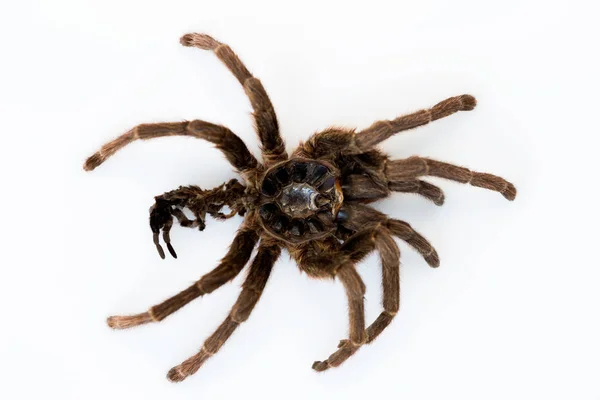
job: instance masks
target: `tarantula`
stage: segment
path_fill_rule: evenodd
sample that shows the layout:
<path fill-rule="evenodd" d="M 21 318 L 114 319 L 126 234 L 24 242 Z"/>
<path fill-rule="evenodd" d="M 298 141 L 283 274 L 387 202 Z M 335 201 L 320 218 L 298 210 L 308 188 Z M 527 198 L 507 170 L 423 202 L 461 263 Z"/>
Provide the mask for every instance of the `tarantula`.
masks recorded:
<path fill-rule="evenodd" d="M 213 51 L 242 85 L 250 101 L 262 152 L 262 163 L 254 157 L 240 138 L 226 127 L 201 120 L 166 123 L 141 124 L 108 143 L 85 161 L 84 169 L 90 171 L 97 167 L 117 151 L 135 140 L 179 135 L 205 139 L 215 144 L 243 178 L 243 183 L 235 179 L 209 191 L 195 186 L 185 186 L 156 197 L 150 212 L 150 224 L 154 242 L 161 258 L 166 258 L 160 242 L 160 232 L 171 256 L 177 256 L 168 236 L 175 217 L 183 227 L 205 228 L 206 214 L 218 219 L 226 219 L 238 214 L 245 217 L 227 253 L 216 268 L 183 291 L 140 314 L 108 317 L 107 323 L 111 328 L 122 329 L 162 320 L 198 297 L 210 293 L 237 276 L 248 262 L 254 248 L 258 245 L 257 253 L 251 263 L 240 294 L 230 313 L 197 353 L 169 371 L 167 376 L 170 381 L 181 381 L 196 372 L 206 360 L 216 353 L 242 322 L 246 321 L 260 298 L 272 269 L 282 250 L 286 249 L 302 271 L 314 278 L 337 278 L 344 285 L 349 305 L 349 335 L 325 361 L 315 361 L 311 368 L 319 371 L 339 366 L 363 345 L 372 342 L 390 323 L 399 310 L 399 248 L 392 237 L 400 238 L 421 254 L 431 267 L 439 267 L 439 256 L 429 242 L 405 222 L 390 218 L 366 205 L 397 192 L 419 194 L 439 206 L 444 202 L 443 191 L 420 178 L 434 176 L 499 192 L 510 201 L 517 195 L 514 185 L 500 177 L 417 156 L 394 161 L 374 147 L 396 133 L 418 127 L 460 111 L 472 110 L 476 104 L 474 96 L 464 95 L 449 98 L 430 108 L 389 120 L 377 121 L 364 130 L 329 128 L 313 135 L 288 156 L 280 133 L 274 108 L 261 82 L 252 75 L 230 47 L 204 34 L 191 33 L 181 37 L 181 45 Z M 370 326 L 365 326 L 363 298 L 365 287 L 355 267 L 372 250 L 378 252 L 382 263 L 383 311 Z M 190 220 L 182 209 L 187 209 L 195 216 Z"/>

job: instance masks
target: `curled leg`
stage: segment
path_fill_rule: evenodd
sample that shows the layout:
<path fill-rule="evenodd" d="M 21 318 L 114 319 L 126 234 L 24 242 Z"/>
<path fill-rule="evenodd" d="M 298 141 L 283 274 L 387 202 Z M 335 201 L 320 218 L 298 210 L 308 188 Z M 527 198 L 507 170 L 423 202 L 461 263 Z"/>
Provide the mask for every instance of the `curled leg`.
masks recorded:
<path fill-rule="evenodd" d="M 336 277 L 343 283 L 348 299 L 350 328 L 349 333 L 349 338 L 338 350 L 333 353 L 324 361 L 315 361 L 311 367 L 317 371 L 323 371 L 331 367 L 337 367 L 356 352 L 365 342 L 366 338 L 365 329 L 364 302 L 365 286 L 355 269 L 353 264 L 349 263 L 338 269 Z"/>
<path fill-rule="evenodd" d="M 127 145 L 139 139 L 144 140 L 160 137 L 171 136 L 187 136 L 204 139 L 214 144 L 221 150 L 232 165 L 241 172 L 255 169 L 258 163 L 255 157 L 251 154 L 242 140 L 226 127 L 199 120 L 168 123 L 140 124 L 124 134 L 102 146 L 101 149 L 88 158 L 84 164 L 84 169 L 90 171 L 102 164 L 108 158 Z"/>
<path fill-rule="evenodd" d="M 261 244 L 255 257 L 251 265 L 242 290 L 229 315 L 211 336 L 207 339 L 199 352 L 168 372 L 167 378 L 174 382 L 178 382 L 195 373 L 203 364 L 206 360 L 219 351 L 222 346 L 229 338 L 240 324 L 248 319 L 252 310 L 260 298 L 271 272 L 273 266 L 280 254 L 281 250 L 278 246 L 265 245 Z"/>
<path fill-rule="evenodd" d="M 437 187 L 427 182 L 419 180 L 403 181 L 386 181 L 385 177 L 381 178 L 377 175 L 371 176 L 364 174 L 352 174 L 345 177 L 342 186 L 344 196 L 344 200 L 348 200 L 352 201 L 357 200 L 364 204 L 372 202 L 387 197 L 391 191 L 407 193 L 415 193 L 424 197 L 430 200 L 435 204 L 439 206 L 443 205 L 444 201 L 444 193 Z"/>
<path fill-rule="evenodd" d="M 254 112 L 254 116 L 257 132 L 261 142 L 264 161 L 268 165 L 287 159 L 287 154 L 285 149 L 285 145 L 280 135 L 278 123 L 273 106 L 260 80 L 253 76 L 239 58 L 228 45 L 221 43 L 210 36 L 205 34 L 191 33 L 183 36 L 180 41 L 182 45 L 189 47 L 195 47 L 206 50 L 212 50 L 217 56 L 233 74 L 243 87 L 249 99 Z"/>
<path fill-rule="evenodd" d="M 253 230 L 242 227 L 238 232 L 228 252 L 215 269 L 205 275 L 191 286 L 174 296 L 152 307 L 146 312 L 134 315 L 124 316 L 112 316 L 107 319 L 107 322 L 110 327 L 116 329 L 124 329 L 151 322 L 157 322 L 162 320 L 195 299 L 205 294 L 210 293 L 232 279 L 235 278 L 249 260 L 251 253 L 258 239 L 257 233 Z"/>
<path fill-rule="evenodd" d="M 165 259 L 165 254 L 160 242 L 159 234 L 162 229 L 163 239 L 172 257 L 177 258 L 176 252 L 172 246 L 170 239 L 170 233 L 173 223 L 173 209 L 168 203 L 163 200 L 158 202 L 150 209 L 150 223 L 153 234 L 153 241 L 159 254 L 162 259 Z"/>
<path fill-rule="evenodd" d="M 198 227 L 200 231 L 205 229 L 205 224 L 203 219 L 197 219 L 190 220 L 179 208 L 174 208 L 172 211 L 172 215 L 177 218 L 180 225 L 184 227 L 189 227 L 191 228 Z"/>
<path fill-rule="evenodd" d="M 511 183 L 500 177 L 491 174 L 472 171 L 466 168 L 426 158 L 414 156 L 406 159 L 391 161 L 387 163 L 385 173 L 390 181 L 400 181 L 413 180 L 422 176 L 434 176 L 462 183 L 467 183 L 473 186 L 480 187 L 501 193 L 507 200 L 514 200 L 517 192 L 515 186 Z"/>
<path fill-rule="evenodd" d="M 421 235 L 412 228 L 408 223 L 389 218 L 384 214 L 368 206 L 360 204 L 344 204 L 338 215 L 338 219 L 343 227 L 352 231 L 359 232 L 369 229 L 378 229 L 382 227 L 388 228 L 391 233 L 404 241 L 421 254 L 427 263 L 432 267 L 439 267 L 439 256 L 431 244 Z M 349 241 L 354 240 L 353 237 Z"/>
<path fill-rule="evenodd" d="M 390 193 L 390 189 L 385 181 L 364 173 L 360 174 L 350 174 L 344 177 L 342 183 L 342 188 L 344 197 L 344 201 L 359 201 L 362 203 L 369 203 L 387 197 Z"/>
<path fill-rule="evenodd" d="M 390 219 L 386 221 L 385 225 L 393 234 L 407 243 L 421 254 L 430 267 L 437 268 L 440 262 L 438 254 L 431 244 L 421 235 L 417 232 L 406 222 L 393 219 Z"/>
<path fill-rule="evenodd" d="M 170 241 L 170 230 L 172 226 L 174 216 L 183 227 L 197 227 L 202 231 L 205 226 L 205 217 L 207 213 L 218 219 L 230 218 L 238 213 L 243 215 L 245 211 L 241 198 L 246 188 L 234 179 L 212 190 L 203 190 L 196 186 L 183 186 L 177 189 L 155 197 L 155 203 L 150 209 L 150 226 L 152 230 L 154 243 L 161 258 L 165 259 L 165 254 L 160 243 L 160 233 L 162 229 L 163 239 L 171 255 L 178 258 Z M 187 219 L 181 208 L 189 208 L 194 215 L 194 220 Z M 226 205 L 232 210 L 228 215 L 224 215 L 220 211 Z"/>
<path fill-rule="evenodd" d="M 388 183 L 389 190 L 406 193 L 416 193 L 432 201 L 436 205 L 440 206 L 443 205 L 445 199 L 444 194 L 441 189 L 434 185 L 421 180 L 414 180 L 410 181 L 393 181 Z"/>

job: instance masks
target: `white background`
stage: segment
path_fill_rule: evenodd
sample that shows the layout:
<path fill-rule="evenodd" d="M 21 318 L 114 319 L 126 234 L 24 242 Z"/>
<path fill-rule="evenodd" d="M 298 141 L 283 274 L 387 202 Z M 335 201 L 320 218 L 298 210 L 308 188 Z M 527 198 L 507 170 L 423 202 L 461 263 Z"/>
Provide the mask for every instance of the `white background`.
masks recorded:
<path fill-rule="evenodd" d="M 296 2 L 130 1 L 3 1 L 0 7 L 0 116 L 2 185 L 0 311 L 0 399 L 231 399 L 244 397 L 268 399 L 532 399 L 600 399 L 598 216 L 598 37 L 598 8 L 594 1 L 369 1 L 358 7 L 345 2 L 309 1 Z M 417 196 L 396 194 L 376 207 L 409 222 L 436 246 L 443 265 L 435 271 L 402 242 L 401 312 L 380 338 L 337 369 L 319 374 L 309 368 L 314 360 L 324 360 L 347 333 L 346 300 L 340 284 L 309 280 L 284 253 L 253 316 L 197 374 L 178 385 L 167 382 L 165 372 L 194 353 L 222 320 L 237 297 L 242 276 L 209 296 L 197 300 L 162 323 L 127 331 L 112 331 L 104 324 L 107 315 L 138 312 L 184 288 L 215 266 L 227 249 L 241 218 L 221 223 L 210 220 L 204 233 L 176 227 L 171 234 L 180 259 L 160 261 L 152 243 L 146 216 L 154 196 L 188 183 L 210 188 L 235 176 L 223 156 L 208 143 L 187 138 L 169 138 L 130 145 L 92 173 L 82 171 L 83 160 L 107 141 L 138 123 L 199 118 L 227 125 L 257 151 L 248 102 L 237 82 L 213 54 L 179 46 L 181 34 L 204 31 L 231 45 L 271 94 L 289 150 L 313 133 L 332 124 L 363 128 L 375 121 L 427 107 L 455 94 L 470 93 L 479 99 L 479 107 L 385 141 L 384 147 L 393 157 L 424 155 L 500 175 L 514 182 L 520 192 L 515 202 L 478 188 L 434 180 L 446 191 L 446 204 L 440 208 Z M 380 271 L 377 257 L 371 256 L 358 268 L 367 285 L 367 320 L 372 321 L 380 311 Z"/>

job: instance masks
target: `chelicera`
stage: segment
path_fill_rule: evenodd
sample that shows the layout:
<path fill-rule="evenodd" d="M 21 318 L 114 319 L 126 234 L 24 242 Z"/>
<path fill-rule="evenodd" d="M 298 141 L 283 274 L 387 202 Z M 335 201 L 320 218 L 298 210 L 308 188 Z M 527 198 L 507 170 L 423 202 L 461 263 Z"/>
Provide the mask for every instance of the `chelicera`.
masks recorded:
<path fill-rule="evenodd" d="M 377 121 L 364 130 L 329 128 L 315 134 L 288 155 L 281 137 L 275 111 L 261 82 L 251 74 L 230 47 L 205 34 L 187 34 L 180 39 L 183 45 L 213 51 L 241 84 L 251 103 L 257 133 L 261 144 L 262 158 L 260 162 L 251 154 L 242 140 L 226 127 L 201 120 L 139 125 L 108 143 L 85 161 L 84 169 L 93 170 L 120 149 L 134 141 L 169 136 L 187 136 L 204 139 L 216 145 L 242 177 L 242 182 L 234 179 L 214 189 L 204 190 L 196 186 L 184 186 L 156 197 L 150 212 L 150 224 L 155 244 L 161 258 L 165 257 L 161 237 L 171 255 L 177 258 L 169 233 L 176 219 L 181 226 L 205 230 L 206 214 L 216 219 L 225 219 L 238 215 L 245 216 L 229 250 L 218 266 L 185 290 L 139 314 L 108 317 L 108 325 L 118 330 L 162 320 L 195 299 L 212 292 L 238 275 L 250 260 L 254 247 L 259 247 L 250 265 L 241 292 L 230 313 L 197 353 L 169 371 L 168 378 L 172 381 L 181 381 L 198 370 L 206 360 L 215 354 L 242 322 L 246 321 L 260 298 L 275 263 L 284 248 L 304 272 L 314 278 L 335 278 L 344 285 L 348 299 L 349 317 L 349 335 L 326 360 L 313 362 L 313 368 L 319 372 L 340 365 L 365 344 L 370 343 L 389 325 L 399 309 L 399 267 L 400 253 L 394 237 L 402 240 L 419 252 L 431 267 L 439 266 L 439 256 L 429 242 L 405 222 L 391 218 L 367 205 L 396 192 L 417 194 L 441 206 L 445 197 L 440 188 L 421 179 L 434 176 L 499 192 L 508 200 L 515 200 L 515 186 L 501 177 L 418 156 L 393 161 L 375 146 L 397 133 L 424 125 L 457 112 L 472 110 L 477 102 L 470 94 L 451 97 L 429 108 L 388 120 Z M 382 268 L 383 297 L 381 314 L 369 325 L 365 324 L 364 307 L 365 286 L 354 266 L 373 250 L 379 254 Z M 191 219 L 183 213 L 186 208 L 195 216 Z"/>

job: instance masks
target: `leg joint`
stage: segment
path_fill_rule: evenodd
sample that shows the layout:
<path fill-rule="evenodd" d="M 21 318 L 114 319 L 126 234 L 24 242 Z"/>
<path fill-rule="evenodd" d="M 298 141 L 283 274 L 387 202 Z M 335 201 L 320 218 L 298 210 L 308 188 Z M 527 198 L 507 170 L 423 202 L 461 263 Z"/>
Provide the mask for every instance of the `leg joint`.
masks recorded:
<path fill-rule="evenodd" d="M 201 350 L 203 352 L 211 356 L 212 356 L 216 353 L 214 352 L 209 351 L 206 347 L 206 345 L 204 345 Z"/>
<path fill-rule="evenodd" d="M 149 316 L 154 322 L 158 322 L 163 319 L 161 319 L 157 318 L 153 310 L 153 308 L 150 308 L 147 312 Z"/>

